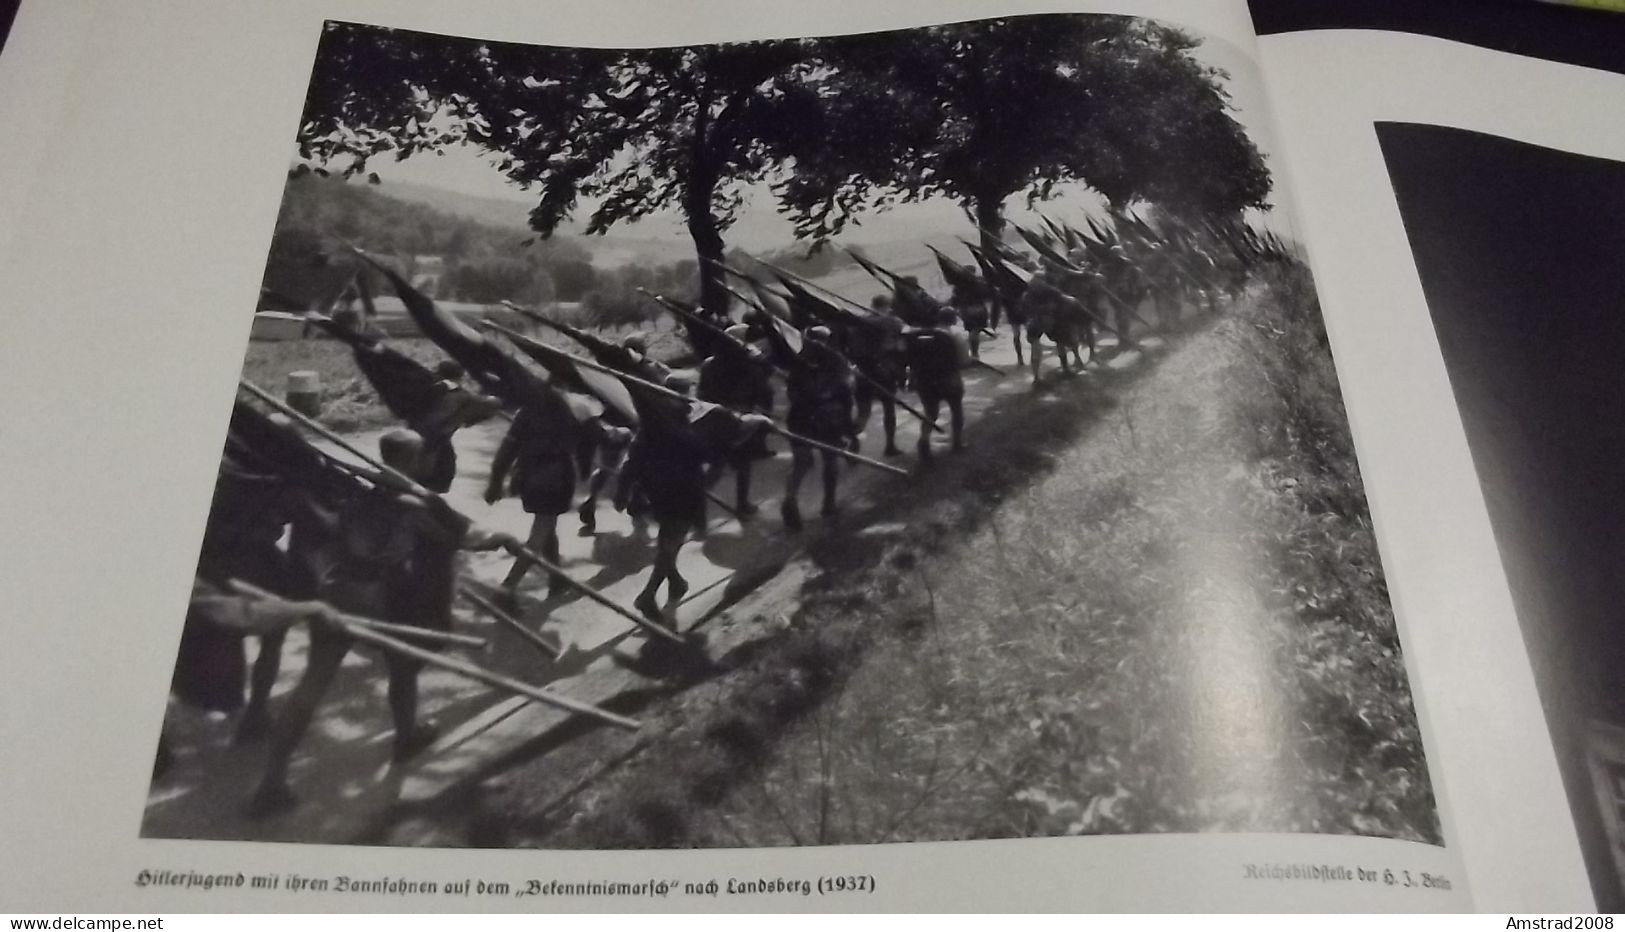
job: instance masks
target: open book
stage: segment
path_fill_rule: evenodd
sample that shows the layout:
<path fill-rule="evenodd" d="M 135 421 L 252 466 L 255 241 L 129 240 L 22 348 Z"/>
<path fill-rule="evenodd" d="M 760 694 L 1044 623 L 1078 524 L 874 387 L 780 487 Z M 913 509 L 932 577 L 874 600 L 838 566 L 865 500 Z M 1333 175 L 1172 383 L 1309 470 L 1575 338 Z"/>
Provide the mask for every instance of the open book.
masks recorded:
<path fill-rule="evenodd" d="M 155 6 L 24 3 L 0 65 L 0 513 L 5 620 L 0 910 L 688 909 L 1618 910 L 1625 902 L 1625 643 L 1616 629 L 1625 561 L 1625 368 L 1625 19 L 1532 3 L 1301 3 L 1229 0 L 777 4 L 298 2 L 231 7 L 189 0 Z"/>

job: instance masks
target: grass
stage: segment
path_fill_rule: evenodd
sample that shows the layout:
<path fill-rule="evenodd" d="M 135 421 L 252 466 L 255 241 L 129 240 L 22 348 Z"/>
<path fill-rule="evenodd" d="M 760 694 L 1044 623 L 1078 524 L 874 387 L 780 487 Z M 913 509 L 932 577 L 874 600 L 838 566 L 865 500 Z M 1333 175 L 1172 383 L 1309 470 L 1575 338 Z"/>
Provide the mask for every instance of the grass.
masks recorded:
<path fill-rule="evenodd" d="M 280 397 L 285 391 L 289 372 L 305 370 L 317 372 L 322 390 L 322 408 L 318 420 L 325 426 L 341 432 L 355 432 L 395 424 L 396 420 L 380 401 L 356 366 L 350 348 L 336 341 L 323 338 L 297 341 L 251 341 L 244 356 L 243 377 Z M 389 341 L 392 346 L 430 367 L 444 357 L 429 340 L 422 339 L 399 339 Z"/>
<path fill-rule="evenodd" d="M 662 736 L 619 769 L 544 811 L 548 777 L 532 775 L 497 782 L 475 806 L 473 844 L 561 847 L 748 846 L 1162 831 L 1273 831 L 1359 834 L 1439 842 L 1440 831 L 1399 645 L 1332 366 L 1307 273 L 1294 267 L 1268 277 L 1222 319 L 1198 326 L 1164 357 L 1132 374 L 1100 372 L 1035 404 L 1023 398 L 985 419 L 971 441 L 991 453 L 950 462 L 895 497 L 862 534 L 833 535 L 811 549 L 816 572 L 798 595 L 784 635 L 751 655 L 726 658 L 732 671 L 682 693 L 651 718 L 648 731 Z M 614 737 L 551 753 L 535 770 L 569 772 L 573 755 L 609 759 Z"/>

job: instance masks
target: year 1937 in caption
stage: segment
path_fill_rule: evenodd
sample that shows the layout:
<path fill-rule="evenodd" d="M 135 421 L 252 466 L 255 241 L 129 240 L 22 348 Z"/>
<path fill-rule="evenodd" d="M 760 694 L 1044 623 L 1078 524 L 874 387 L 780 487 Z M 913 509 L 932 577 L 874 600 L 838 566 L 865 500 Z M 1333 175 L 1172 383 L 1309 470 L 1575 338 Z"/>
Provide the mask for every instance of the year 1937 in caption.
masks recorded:
<path fill-rule="evenodd" d="M 744 875 L 700 878 L 570 879 L 540 877 L 481 878 L 477 877 L 306 875 L 294 871 L 253 874 L 239 872 L 211 873 L 193 870 L 147 869 L 138 872 L 133 883 L 140 888 L 163 888 L 207 892 L 244 890 L 339 897 L 365 895 L 411 898 L 466 898 L 539 900 L 577 898 L 635 898 L 684 899 L 738 897 L 760 898 L 869 895 L 877 891 L 874 875 L 858 873 L 805 876 L 764 876 Z"/>

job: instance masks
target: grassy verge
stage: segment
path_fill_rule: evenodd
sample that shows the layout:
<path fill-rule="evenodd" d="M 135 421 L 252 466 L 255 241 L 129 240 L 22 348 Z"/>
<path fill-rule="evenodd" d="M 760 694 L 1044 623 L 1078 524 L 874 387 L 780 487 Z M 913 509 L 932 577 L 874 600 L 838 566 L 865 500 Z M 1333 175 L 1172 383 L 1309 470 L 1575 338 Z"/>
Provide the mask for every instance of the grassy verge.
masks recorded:
<path fill-rule="evenodd" d="M 322 409 L 318 420 L 325 426 L 341 432 L 354 432 L 387 426 L 398 422 L 383 405 L 356 366 L 350 348 L 334 340 L 311 339 L 294 341 L 251 341 L 245 354 L 242 376 L 279 397 L 285 392 L 288 373 L 295 371 L 316 371 L 322 387 Z M 430 367 L 444 357 L 429 340 L 422 339 L 391 340 L 391 346 Z"/>
<path fill-rule="evenodd" d="M 560 798 L 561 775 L 619 755 L 616 736 L 563 749 L 491 786 L 477 804 L 471 843 L 560 847 L 743 846 L 1161 831 L 1315 831 L 1438 841 L 1439 829 L 1386 593 L 1324 335 L 1306 276 L 1296 269 L 1272 276 L 1223 319 L 1197 327 L 1164 356 L 1128 373 L 1099 372 L 1042 400 L 1016 399 L 977 426 L 976 451 L 913 484 L 859 532 L 833 535 L 813 549 L 814 575 L 786 610 L 787 632 L 719 677 L 682 693 L 648 719 L 653 740 L 625 765 Z"/>

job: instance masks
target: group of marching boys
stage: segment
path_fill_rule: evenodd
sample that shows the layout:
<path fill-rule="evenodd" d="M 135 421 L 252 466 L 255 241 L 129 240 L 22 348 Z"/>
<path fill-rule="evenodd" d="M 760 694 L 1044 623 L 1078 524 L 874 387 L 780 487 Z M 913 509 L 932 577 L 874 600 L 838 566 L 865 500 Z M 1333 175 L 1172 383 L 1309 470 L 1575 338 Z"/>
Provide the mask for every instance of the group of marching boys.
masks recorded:
<path fill-rule="evenodd" d="M 429 368 L 392 347 L 370 327 L 370 297 L 358 276 L 361 310 L 310 319 L 352 349 L 358 367 L 404 427 L 383 434 L 375 456 L 342 458 L 305 438 L 316 426 L 249 385 L 233 410 L 172 686 L 178 700 L 206 709 L 237 712 L 237 740 L 266 743 L 266 765 L 249 802 L 250 815 L 268 816 L 293 806 L 288 767 L 343 659 L 366 630 L 412 646 L 384 651 L 395 760 L 406 760 L 432 744 L 436 733 L 416 712 L 421 655 L 447 643 L 463 550 L 506 549 L 516 558 L 501 588 L 512 608 L 525 573 L 540 566 L 552 587 L 588 588 L 560 571 L 557 518 L 576 509 L 582 534 L 594 534 L 601 494 L 630 515 L 637 529 L 655 528 L 653 566 L 633 608 L 650 625 L 670 629 L 669 614 L 689 588 L 676 563 L 681 546 L 705 527 L 709 498 L 744 522 L 758 512 L 751 493 L 752 463 L 773 455 L 766 438 L 774 432 L 788 439 L 792 463 L 778 514 L 789 531 L 802 529 L 799 487 L 816 464 L 821 470 L 821 515 L 835 515 L 841 458 L 903 472 L 859 453 L 859 438 L 878 404 L 886 458 L 897 456 L 897 408 L 919 417 L 917 457 L 929 463 L 934 432 L 944 432 L 954 452 L 963 448 L 963 368 L 980 364 L 980 341 L 1008 320 L 1020 364 L 1024 337 L 1036 386 L 1046 340 L 1068 374 L 1096 354 L 1098 333 L 1109 330 L 1124 349 L 1145 305 L 1162 326 L 1192 297 L 1209 305 L 1241 289 L 1254 262 L 1284 254 L 1278 241 L 1238 225 L 1164 233 L 1119 223 L 1119 229 L 1023 231 L 1036 257 L 1000 244 L 971 248 L 976 269 L 936 254 L 952 295 L 940 302 L 917 282 L 854 257 L 889 288 L 863 307 L 777 268 L 757 279 L 732 271 L 745 312 L 720 313 L 651 295 L 683 323 L 696 365 L 674 370 L 652 356 L 642 333 L 615 342 L 527 311 L 539 323 L 568 337 L 567 350 L 484 321 L 473 325 L 441 310 L 388 267 L 362 255 L 398 292 L 417 326 L 448 358 Z M 511 420 L 491 465 L 485 499 L 516 496 L 533 521 L 527 541 L 480 527 L 442 499 L 456 474 L 455 431 L 498 416 Z M 305 669 L 273 718 L 269 701 L 288 627 L 309 621 L 310 647 Z M 734 476 L 731 503 L 709 491 L 725 470 Z M 250 636 L 260 643 L 251 667 L 243 641 Z M 168 767 L 169 749 L 163 742 L 157 766 Z"/>

